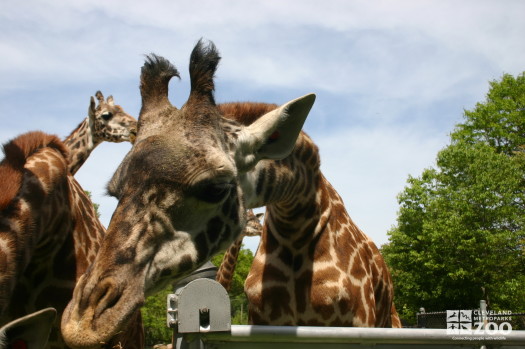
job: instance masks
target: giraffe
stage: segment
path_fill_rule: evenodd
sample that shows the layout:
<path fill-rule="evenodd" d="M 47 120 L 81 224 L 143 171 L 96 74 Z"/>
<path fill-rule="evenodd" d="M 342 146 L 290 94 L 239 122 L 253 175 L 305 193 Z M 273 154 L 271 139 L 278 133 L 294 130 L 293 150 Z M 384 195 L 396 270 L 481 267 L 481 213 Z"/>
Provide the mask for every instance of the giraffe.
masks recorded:
<path fill-rule="evenodd" d="M 46 307 L 54 307 L 59 314 L 48 343 L 48 348 L 65 348 L 59 329 L 60 317 L 71 296 L 76 281 L 88 268 L 95 257 L 105 230 L 97 218 L 93 205 L 71 173 L 68 164 L 68 151 L 66 146 L 55 136 L 36 131 L 20 135 L 3 146 L 5 156 L 0 165 L 0 177 L 3 181 L 0 190 L 0 322 L 4 323 Z M 131 314 L 135 317 L 130 323 L 129 333 L 139 340 L 141 335 L 132 326 L 138 326 L 139 314 Z M 124 342 L 124 338 L 120 335 L 113 340 Z"/>
<path fill-rule="evenodd" d="M 69 150 L 69 166 L 70 172 L 74 175 L 86 160 L 94 149 L 98 145 L 104 141 L 115 142 L 114 143 L 128 141 L 133 143 L 136 135 L 136 120 L 125 112 L 121 106 L 114 104 L 114 100 L 111 95 L 105 101 L 103 94 L 98 90 L 95 95 L 99 103 L 97 107 L 94 97 L 91 97 L 88 111 L 88 115 L 71 133 L 64 141 Z"/>
<path fill-rule="evenodd" d="M 119 200 L 95 261 L 77 283 L 71 300 L 63 314 L 61 327 L 66 343 L 73 348 L 95 348 L 119 331 L 127 322 L 129 316 L 143 305 L 145 297 L 180 279 L 207 261 L 216 253 L 227 248 L 239 235 L 246 224 L 246 201 L 254 192 L 249 172 L 260 160 L 285 158 L 292 150 L 297 137 L 315 100 L 315 95 L 309 94 L 286 103 L 248 126 L 244 126 L 233 120 L 222 118 L 214 100 L 214 76 L 220 57 L 215 45 L 199 40 L 190 56 L 190 93 L 187 102 L 179 109 L 172 105 L 168 98 L 168 85 L 171 78 L 180 74 L 168 60 L 154 54 L 148 55 L 141 71 L 140 86 L 142 101 L 135 144 L 124 159 L 108 184 L 108 192 Z"/>
<path fill-rule="evenodd" d="M 249 305 L 249 320 L 251 324 L 278 325 L 351 326 L 382 327 L 402 327 L 393 302 L 393 285 L 389 271 L 375 244 L 360 230 L 347 213 L 341 198 L 320 170 L 320 155 L 317 147 L 306 133 L 301 132 L 291 155 L 281 160 L 260 162 L 251 173 L 256 184 L 256 194 L 260 204 L 266 204 L 266 213 L 259 246 L 245 284 L 245 290 Z M 278 106 L 273 104 L 253 103 L 229 103 L 218 105 L 223 115 L 248 125 Z"/>
<path fill-rule="evenodd" d="M 216 281 L 220 283 L 228 292 L 230 291 L 234 273 L 243 239 L 246 236 L 260 236 L 263 227 L 260 223 L 260 219 L 263 214 L 255 214 L 252 210 L 248 210 L 247 215 L 247 221 L 246 226 L 239 237 L 229 246 L 224 255 L 223 259 L 217 271 L 216 277 Z"/>

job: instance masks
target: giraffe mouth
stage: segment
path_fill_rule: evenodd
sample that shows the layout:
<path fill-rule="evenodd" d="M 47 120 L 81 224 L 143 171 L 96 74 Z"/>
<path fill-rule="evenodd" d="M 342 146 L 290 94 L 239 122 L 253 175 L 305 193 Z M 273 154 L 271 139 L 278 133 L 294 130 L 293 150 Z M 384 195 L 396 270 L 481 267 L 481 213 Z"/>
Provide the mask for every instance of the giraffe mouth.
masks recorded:
<path fill-rule="evenodd" d="M 130 143 L 134 144 L 136 139 L 137 133 L 135 130 L 131 130 L 133 131 L 130 131 L 129 139 Z"/>

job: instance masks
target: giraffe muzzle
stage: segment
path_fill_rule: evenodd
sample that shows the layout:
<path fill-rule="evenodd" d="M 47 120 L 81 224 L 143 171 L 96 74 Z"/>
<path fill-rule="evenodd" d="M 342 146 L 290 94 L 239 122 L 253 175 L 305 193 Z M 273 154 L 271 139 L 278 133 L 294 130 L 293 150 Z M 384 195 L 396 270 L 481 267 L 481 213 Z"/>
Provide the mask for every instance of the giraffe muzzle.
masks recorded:
<path fill-rule="evenodd" d="M 75 349 L 89 349 L 100 348 L 110 343 L 115 336 L 126 329 L 128 321 L 143 304 L 143 298 L 137 296 L 141 287 L 136 285 L 119 283 L 115 277 L 106 277 L 93 285 L 90 281 L 98 278 L 91 278 L 87 274 L 82 276 L 77 286 L 82 285 L 85 292 L 75 290 L 74 296 L 63 313 L 61 328 L 64 339 L 68 346 Z"/>

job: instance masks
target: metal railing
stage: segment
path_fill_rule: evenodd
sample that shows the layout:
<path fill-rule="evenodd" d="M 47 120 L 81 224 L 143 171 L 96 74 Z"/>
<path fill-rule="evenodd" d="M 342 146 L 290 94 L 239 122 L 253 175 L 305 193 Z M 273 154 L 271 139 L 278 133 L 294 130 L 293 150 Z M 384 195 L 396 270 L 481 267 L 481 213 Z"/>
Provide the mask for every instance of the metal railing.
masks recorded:
<path fill-rule="evenodd" d="M 301 348 L 381 348 L 435 348 L 525 348 L 525 331 L 508 331 L 503 335 L 488 331 L 450 333 L 449 329 L 407 328 L 402 329 L 384 328 L 313 327 L 307 326 L 265 326 L 231 325 L 230 301 L 227 293 L 218 282 L 208 279 L 196 279 L 178 289 L 168 297 L 168 325 L 174 329 L 173 349 L 236 348 L 248 348 L 252 349 L 267 348 L 285 348 L 290 349 Z"/>

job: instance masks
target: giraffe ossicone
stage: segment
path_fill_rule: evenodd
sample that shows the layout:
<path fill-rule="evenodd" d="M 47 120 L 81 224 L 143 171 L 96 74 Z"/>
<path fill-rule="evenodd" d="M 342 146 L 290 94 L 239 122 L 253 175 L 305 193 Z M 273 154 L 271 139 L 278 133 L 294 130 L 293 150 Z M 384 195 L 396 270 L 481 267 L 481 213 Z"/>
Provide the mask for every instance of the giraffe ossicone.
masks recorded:
<path fill-rule="evenodd" d="M 72 299 L 62 317 L 62 331 L 68 345 L 74 348 L 94 348 L 122 329 L 131 314 L 142 306 L 145 296 L 186 275 L 208 260 L 216 253 L 227 248 L 240 233 L 246 223 L 245 196 L 250 196 L 256 190 L 247 173 L 260 161 L 285 157 L 292 151 L 303 124 L 315 100 L 315 95 L 310 94 L 287 103 L 263 116 L 249 126 L 222 117 L 214 99 L 214 74 L 220 58 L 214 44 L 199 41 L 191 53 L 189 65 L 191 88 L 187 102 L 179 109 L 168 101 L 168 84 L 171 78 L 180 74 L 164 57 L 149 55 L 141 71 L 140 88 L 142 103 L 135 144 L 119 167 L 108 185 L 108 192 L 119 200 L 96 260 L 77 283 Z M 276 139 L 267 139 L 277 131 L 280 136 Z"/>

